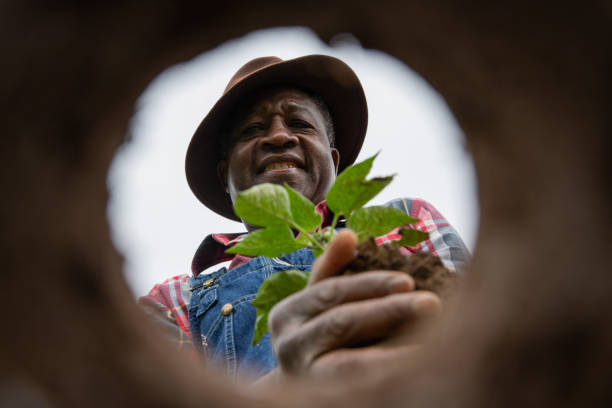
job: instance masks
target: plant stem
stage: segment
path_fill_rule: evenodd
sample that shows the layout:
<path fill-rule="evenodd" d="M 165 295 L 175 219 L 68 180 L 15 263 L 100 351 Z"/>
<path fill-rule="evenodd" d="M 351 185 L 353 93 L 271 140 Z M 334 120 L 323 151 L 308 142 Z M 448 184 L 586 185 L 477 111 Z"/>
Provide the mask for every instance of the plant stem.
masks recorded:
<path fill-rule="evenodd" d="M 292 228 L 296 230 L 305 236 L 310 242 L 313 247 L 316 247 L 323 251 L 325 250 L 325 247 L 318 242 L 312 235 L 311 233 L 305 230 L 301 227 L 291 220 L 283 217 L 279 217 L 279 218 Z"/>
<path fill-rule="evenodd" d="M 310 241 L 313 247 L 317 247 L 324 252 L 325 248 L 325 247 L 320 244 L 309 232 L 303 229 L 298 225 L 292 222 L 291 223 L 292 227 L 296 229 L 297 230 Z"/>
<path fill-rule="evenodd" d="M 334 229 L 335 229 L 338 221 L 341 214 L 339 213 L 335 214 L 333 220 L 331 224 L 331 228 Z"/>

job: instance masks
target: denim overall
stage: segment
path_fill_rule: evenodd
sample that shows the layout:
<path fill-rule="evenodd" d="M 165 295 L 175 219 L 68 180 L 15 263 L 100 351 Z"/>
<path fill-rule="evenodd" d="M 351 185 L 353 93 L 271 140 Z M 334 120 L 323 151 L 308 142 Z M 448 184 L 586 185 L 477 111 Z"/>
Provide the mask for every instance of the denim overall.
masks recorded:
<path fill-rule="evenodd" d="M 242 377 L 257 379 L 278 365 L 271 346 L 269 333 L 264 336 L 256 346 L 251 345 L 254 329 L 256 310 L 251 303 L 264 280 L 272 274 L 283 270 L 296 269 L 309 272 L 314 259 L 312 250 L 305 248 L 285 256 L 276 258 L 257 257 L 242 265 L 229 271 L 225 267 L 211 274 L 201 274 L 191 280 L 192 295 L 188 311 L 189 320 L 193 343 L 211 363 L 224 368 L 231 378 Z"/>

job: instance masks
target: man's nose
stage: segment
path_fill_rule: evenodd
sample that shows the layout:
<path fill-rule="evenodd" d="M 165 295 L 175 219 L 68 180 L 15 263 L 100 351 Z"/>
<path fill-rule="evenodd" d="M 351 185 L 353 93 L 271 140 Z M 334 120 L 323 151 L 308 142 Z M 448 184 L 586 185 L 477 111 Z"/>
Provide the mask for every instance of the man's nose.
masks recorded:
<path fill-rule="evenodd" d="M 260 139 L 261 146 L 267 148 L 288 148 L 297 145 L 298 139 L 285 124 L 283 120 L 279 117 L 275 117 L 272 121 L 264 137 Z"/>

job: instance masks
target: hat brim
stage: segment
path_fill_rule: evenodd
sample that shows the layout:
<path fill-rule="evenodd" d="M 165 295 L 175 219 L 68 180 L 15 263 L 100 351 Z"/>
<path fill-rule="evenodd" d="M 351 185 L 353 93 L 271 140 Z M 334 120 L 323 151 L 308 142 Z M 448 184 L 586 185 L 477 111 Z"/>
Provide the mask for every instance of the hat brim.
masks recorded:
<path fill-rule="evenodd" d="M 311 55 L 272 64 L 254 72 L 243 79 L 226 92 L 217 102 L 199 125 L 192 138 L 187 151 L 185 167 L 188 184 L 195 195 L 207 207 L 224 217 L 237 221 L 241 219 L 234 214 L 232 202 L 217 174 L 217 164 L 221 158 L 216 145 L 218 138 L 223 136 L 219 134 L 233 109 L 245 96 L 262 89 L 279 86 L 303 88 L 319 95 L 328 106 L 333 121 L 335 133 L 335 146 L 340 152 L 339 171 L 354 163 L 362 146 L 367 127 L 367 105 L 363 89 L 356 75 L 351 68 L 339 59 L 323 55 Z"/>

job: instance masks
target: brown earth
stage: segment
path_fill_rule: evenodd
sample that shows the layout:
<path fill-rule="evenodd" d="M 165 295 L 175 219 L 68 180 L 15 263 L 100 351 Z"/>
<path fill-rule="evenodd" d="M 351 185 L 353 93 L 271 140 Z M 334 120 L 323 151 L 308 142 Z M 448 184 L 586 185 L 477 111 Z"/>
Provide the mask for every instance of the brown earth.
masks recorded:
<path fill-rule="evenodd" d="M 415 290 L 427 290 L 435 293 L 444 300 L 452 296 L 458 288 L 458 275 L 450 272 L 443 264 L 439 257 L 428 252 L 418 251 L 409 256 L 402 255 L 397 246 L 390 244 L 377 245 L 374 238 L 369 237 L 358 244 L 356 258 L 346 266 L 343 273 L 349 275 L 365 271 L 376 270 L 395 270 L 407 272 L 415 280 Z"/>
<path fill-rule="evenodd" d="M 0 139 L 2 206 L 0 214 L 2 274 L 0 289 L 3 331 L 0 340 L 0 406 L 63 406 L 350 407 L 612 406 L 612 304 L 609 254 L 612 249 L 612 174 L 610 164 L 610 69 L 611 7 L 609 1 L 569 2 L 527 1 L 403 1 L 357 2 L 353 0 L 293 2 L 155 2 L 135 0 L 98 2 L 9 0 L 0 2 L 0 86 L 3 135 Z M 171 351 L 135 305 L 121 274 L 122 260 L 111 243 L 106 217 L 106 172 L 116 150 L 125 140 L 135 102 L 145 87 L 161 70 L 255 29 L 291 25 L 308 25 L 326 42 L 338 32 L 351 32 L 368 48 L 379 49 L 409 64 L 442 94 L 463 130 L 477 170 L 481 219 L 473 261 L 454 306 L 430 335 L 428 346 L 409 360 L 398 359 L 377 369 L 355 370 L 358 376 L 316 385 L 289 384 L 257 397 Z"/>

